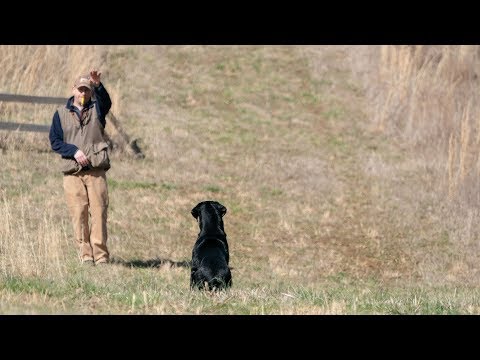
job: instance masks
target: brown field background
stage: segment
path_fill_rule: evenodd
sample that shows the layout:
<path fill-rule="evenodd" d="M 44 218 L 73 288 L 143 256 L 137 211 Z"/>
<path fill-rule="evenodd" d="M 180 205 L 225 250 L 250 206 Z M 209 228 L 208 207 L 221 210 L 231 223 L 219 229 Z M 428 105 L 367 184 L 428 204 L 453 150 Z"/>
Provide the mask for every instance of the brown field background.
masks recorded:
<path fill-rule="evenodd" d="M 477 70 L 480 63 L 478 46 L 211 46 L 22 46 L 0 46 L 0 93 L 69 97 L 75 76 L 97 67 L 113 101 L 112 112 L 132 139 L 136 139 L 146 158 L 141 161 L 120 152 L 112 152 L 112 168 L 108 173 L 110 198 L 109 219 L 109 246 L 114 262 L 106 268 L 83 268 L 77 261 L 70 221 L 64 201 L 58 155 L 50 151 L 47 134 L 0 130 L 0 214 L 0 313 L 236 314 L 479 313 L 478 293 L 479 269 L 478 185 L 480 132 L 479 83 Z M 234 286 L 230 291 L 214 294 L 189 291 L 189 262 L 198 227 L 189 210 L 200 201 L 212 199 L 221 202 L 229 209 L 224 219 L 230 247 Z M 0 120 L 49 125 L 56 106 L 0 102 Z"/>

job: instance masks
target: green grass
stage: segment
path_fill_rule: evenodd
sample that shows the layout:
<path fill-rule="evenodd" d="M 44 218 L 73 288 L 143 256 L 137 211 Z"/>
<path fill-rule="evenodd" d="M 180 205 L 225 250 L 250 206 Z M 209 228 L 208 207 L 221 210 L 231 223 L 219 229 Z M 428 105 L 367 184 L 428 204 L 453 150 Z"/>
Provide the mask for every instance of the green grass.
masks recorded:
<path fill-rule="evenodd" d="M 428 289 L 420 288 L 392 288 L 376 282 L 355 284 L 351 279 L 341 282 L 331 279 L 317 287 L 291 285 L 272 283 L 268 285 L 248 286 L 240 280 L 235 288 L 219 293 L 210 293 L 201 291 L 191 292 L 186 289 L 188 270 L 184 269 L 175 274 L 170 274 L 168 269 L 153 269 L 135 268 L 118 270 L 114 264 L 108 269 L 81 269 L 65 282 L 55 284 L 55 281 L 35 278 L 6 278 L 0 287 L 0 294 L 9 293 L 12 298 L 31 297 L 33 305 L 40 309 L 46 307 L 38 312 L 51 312 L 70 313 L 75 312 L 103 314 L 116 313 L 137 314 L 154 313 L 177 313 L 188 314 L 236 314 L 245 315 L 268 314 L 376 314 L 393 315 L 426 314 L 439 315 L 468 314 L 480 306 L 478 289 L 458 288 L 433 287 Z M 95 272 L 101 271 L 108 281 L 99 283 L 94 277 Z M 8 306 L 2 304 L 3 312 L 9 313 Z M 94 308 L 85 307 L 86 302 L 95 304 Z M 62 304 L 50 308 L 47 304 Z"/>

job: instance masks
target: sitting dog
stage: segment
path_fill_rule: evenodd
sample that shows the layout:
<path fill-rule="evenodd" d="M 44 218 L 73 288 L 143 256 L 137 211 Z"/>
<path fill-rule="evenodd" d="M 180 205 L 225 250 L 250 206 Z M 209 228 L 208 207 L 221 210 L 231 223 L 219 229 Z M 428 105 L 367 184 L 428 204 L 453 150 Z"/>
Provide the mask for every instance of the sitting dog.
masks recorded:
<path fill-rule="evenodd" d="M 229 266 L 229 252 L 227 240 L 222 217 L 226 214 L 227 210 L 225 206 L 215 201 L 204 201 L 197 204 L 191 211 L 192 216 L 198 221 L 200 232 L 193 248 L 192 255 L 192 264 L 190 284 L 190 288 L 204 289 L 208 287 L 209 291 L 223 289 L 232 285 L 232 278 Z"/>

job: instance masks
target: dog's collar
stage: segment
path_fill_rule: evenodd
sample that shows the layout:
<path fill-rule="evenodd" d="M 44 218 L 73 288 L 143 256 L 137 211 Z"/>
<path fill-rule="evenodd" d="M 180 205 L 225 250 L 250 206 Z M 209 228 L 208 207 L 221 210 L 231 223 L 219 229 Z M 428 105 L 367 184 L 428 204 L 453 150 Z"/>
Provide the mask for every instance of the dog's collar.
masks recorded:
<path fill-rule="evenodd" d="M 205 239 L 209 239 L 218 240 L 222 242 L 224 242 L 226 238 L 226 235 L 224 234 L 204 234 L 206 235 L 198 236 L 197 241 L 201 241 Z"/>

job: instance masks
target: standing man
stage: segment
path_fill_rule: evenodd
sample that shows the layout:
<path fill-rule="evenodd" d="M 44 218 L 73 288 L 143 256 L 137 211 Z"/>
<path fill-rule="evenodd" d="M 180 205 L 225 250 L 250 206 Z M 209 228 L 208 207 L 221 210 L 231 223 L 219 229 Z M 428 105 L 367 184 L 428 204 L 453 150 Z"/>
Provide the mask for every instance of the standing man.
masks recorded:
<path fill-rule="evenodd" d="M 65 198 L 73 224 L 75 239 L 78 246 L 81 263 L 92 265 L 105 264 L 109 262 L 109 252 L 107 248 L 107 210 L 109 202 L 106 175 L 106 171 L 111 167 L 108 155 L 108 146 L 104 133 L 106 122 L 105 118 L 111 107 L 111 100 L 109 95 L 100 80 L 101 73 L 94 69 L 89 74 L 81 75 L 76 79 L 72 90 L 73 94 L 68 100 L 65 106 L 59 107 L 54 114 L 49 135 L 52 150 L 61 155 L 62 159 L 61 171 L 64 173 L 63 182 Z"/>

